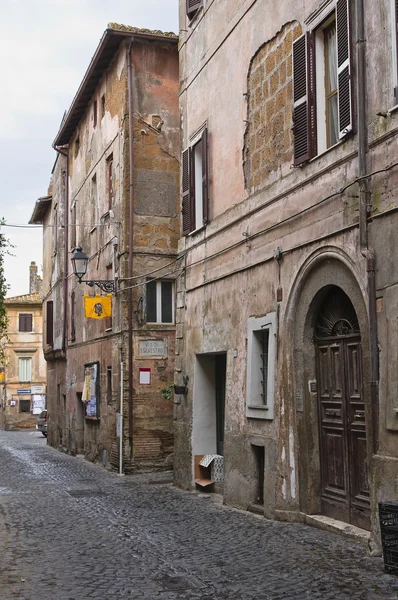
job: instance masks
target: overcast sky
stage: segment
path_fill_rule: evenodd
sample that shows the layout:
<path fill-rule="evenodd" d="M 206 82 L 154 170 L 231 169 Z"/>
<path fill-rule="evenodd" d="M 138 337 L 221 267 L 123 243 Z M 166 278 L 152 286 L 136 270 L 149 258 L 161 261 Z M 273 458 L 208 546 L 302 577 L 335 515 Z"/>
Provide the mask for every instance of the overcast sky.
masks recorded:
<path fill-rule="evenodd" d="M 4 217 L 8 224 L 27 225 L 38 197 L 46 195 L 55 154 L 51 147 L 64 112 L 69 107 L 102 35 L 110 21 L 134 26 L 178 32 L 178 0 L 1 0 L 1 18 L 3 26 L 0 38 L 0 78 L 2 92 L 0 96 L 0 178 L 1 184 L 0 217 Z M 42 263 L 42 229 L 3 227 L 3 231 L 15 246 L 12 257 L 6 257 L 5 264 L 7 281 L 10 286 L 8 297 L 29 292 L 29 266 L 32 259 L 38 264 L 40 274 Z"/>

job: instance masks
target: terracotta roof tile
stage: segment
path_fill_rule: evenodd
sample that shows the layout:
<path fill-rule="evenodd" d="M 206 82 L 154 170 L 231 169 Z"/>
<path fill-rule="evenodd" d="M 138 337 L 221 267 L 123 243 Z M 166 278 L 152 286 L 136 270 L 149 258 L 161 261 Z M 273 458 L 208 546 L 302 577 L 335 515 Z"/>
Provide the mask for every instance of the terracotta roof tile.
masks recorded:
<path fill-rule="evenodd" d="M 42 302 L 40 293 L 30 293 L 32 294 L 27 294 L 11 297 L 5 299 L 5 304 L 41 304 Z"/>
<path fill-rule="evenodd" d="M 161 36 L 173 38 L 177 39 L 179 37 L 173 32 L 164 32 L 160 30 L 152 30 L 145 28 L 139 28 L 113 22 L 108 24 L 108 29 L 111 29 L 115 30 L 148 35 Z"/>

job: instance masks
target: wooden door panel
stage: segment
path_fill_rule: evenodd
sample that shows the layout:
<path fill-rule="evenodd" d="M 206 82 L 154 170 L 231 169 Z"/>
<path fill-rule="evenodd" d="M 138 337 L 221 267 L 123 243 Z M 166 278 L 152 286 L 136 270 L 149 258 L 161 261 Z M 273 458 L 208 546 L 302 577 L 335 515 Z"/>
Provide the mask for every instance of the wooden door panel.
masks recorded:
<path fill-rule="evenodd" d="M 330 398 L 330 371 L 329 350 L 329 346 L 319 346 L 318 351 L 318 371 L 319 393 L 322 398 Z"/>
<path fill-rule="evenodd" d="M 342 399 L 343 393 L 343 366 L 342 362 L 343 358 L 341 345 L 331 345 L 330 348 L 331 374 L 331 380 L 332 394 L 333 398 L 338 398 Z"/>
<path fill-rule="evenodd" d="M 320 442 L 322 509 L 325 514 L 341 520 L 355 524 L 360 527 L 369 528 L 369 490 L 367 465 L 365 407 L 362 395 L 362 376 L 360 339 L 335 339 L 327 343 L 318 344 L 318 379 Z"/>
<path fill-rule="evenodd" d="M 366 436 L 362 431 L 356 431 L 354 428 L 351 433 L 352 441 L 352 460 L 351 467 L 352 471 L 351 476 L 351 495 L 352 501 L 360 504 L 363 506 L 369 506 L 369 492 L 370 494 L 368 479 L 367 459 Z"/>
<path fill-rule="evenodd" d="M 322 464 L 323 493 L 330 497 L 345 499 L 347 496 L 345 467 L 345 446 L 342 428 L 329 428 L 323 425 L 322 432 L 323 459 Z"/>

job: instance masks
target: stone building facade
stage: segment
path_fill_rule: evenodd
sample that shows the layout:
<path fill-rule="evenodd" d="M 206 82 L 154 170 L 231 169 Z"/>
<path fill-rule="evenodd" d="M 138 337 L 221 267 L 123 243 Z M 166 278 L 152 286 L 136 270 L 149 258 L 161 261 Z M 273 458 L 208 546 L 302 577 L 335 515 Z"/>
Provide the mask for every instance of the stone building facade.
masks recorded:
<path fill-rule="evenodd" d="M 108 465 L 119 466 L 121 395 L 123 422 L 123 468 L 168 468 L 172 465 L 173 442 L 173 403 L 168 394 L 161 392 L 173 383 L 175 323 L 174 304 L 179 226 L 178 201 L 179 157 L 178 68 L 177 36 L 142 30 L 111 23 L 105 32 L 54 142 L 59 155 L 53 172 L 51 204 L 40 218 L 49 242 L 45 249 L 46 325 L 45 356 L 54 375 L 49 387 L 49 425 L 48 440 L 51 445 Z M 97 319 L 85 317 L 85 295 L 101 303 L 113 285 L 112 316 Z M 78 247 L 88 256 L 88 269 L 81 285 L 73 274 L 71 260 Z M 85 385 L 90 374 L 94 383 L 90 394 L 96 397 L 88 402 Z M 89 287 L 86 280 L 109 282 Z M 53 229 L 52 237 L 46 232 Z"/>
<path fill-rule="evenodd" d="M 8 320 L 6 351 L 6 363 L 1 367 L 0 392 L 1 396 L 0 417 L 0 428 L 7 430 L 35 428 L 37 416 L 46 406 L 46 368 L 42 345 L 42 324 L 41 281 L 36 263 L 32 262 L 29 268 L 29 294 L 6 298 L 5 303 Z"/>
<path fill-rule="evenodd" d="M 376 5 L 368 0 L 312 0 L 308 2 L 201 0 L 187 4 L 180 0 L 180 39 L 182 142 L 182 238 L 179 251 L 185 254 L 186 271 L 179 281 L 177 304 L 176 383 L 188 382 L 187 393 L 178 397 L 175 409 L 175 483 L 191 489 L 200 474 L 198 468 L 202 455 L 223 455 L 224 471 L 223 491 L 225 503 L 245 509 L 252 507 L 270 518 L 301 521 L 336 519 L 378 533 L 377 502 L 396 499 L 398 410 L 396 373 L 398 273 L 395 258 L 397 207 L 397 51 L 395 3 L 385 0 Z"/>

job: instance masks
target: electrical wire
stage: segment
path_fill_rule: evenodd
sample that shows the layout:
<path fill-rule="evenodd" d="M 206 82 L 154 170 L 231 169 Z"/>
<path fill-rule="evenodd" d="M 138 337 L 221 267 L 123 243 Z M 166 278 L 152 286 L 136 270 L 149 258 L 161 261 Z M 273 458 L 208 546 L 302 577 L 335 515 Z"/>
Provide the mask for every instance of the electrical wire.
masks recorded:
<path fill-rule="evenodd" d="M 183 254 L 179 256 L 174 260 L 169 263 L 151 271 L 144 274 L 132 276 L 133 277 L 122 278 L 119 280 L 124 281 L 128 281 L 134 279 L 138 279 L 143 277 L 147 277 L 147 276 L 164 269 L 170 266 L 183 258 L 184 258 L 184 254 Z"/>
<path fill-rule="evenodd" d="M 163 279 L 169 275 L 171 275 L 177 272 L 178 271 L 182 272 L 183 271 L 185 267 L 181 267 L 181 268 L 176 267 L 174 270 L 170 271 L 167 273 L 163 274 L 158 277 L 147 280 L 141 283 L 134 284 L 133 286 L 125 287 L 124 288 L 119 290 L 119 291 L 124 292 L 124 291 L 132 289 L 146 285 L 149 283 Z M 142 275 L 143 278 L 146 275 Z"/>

